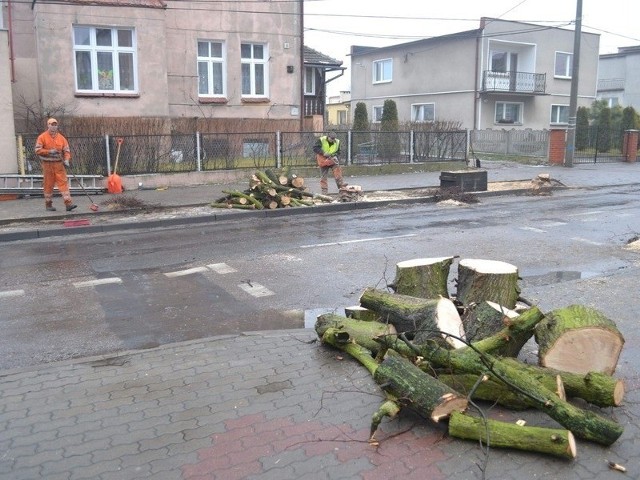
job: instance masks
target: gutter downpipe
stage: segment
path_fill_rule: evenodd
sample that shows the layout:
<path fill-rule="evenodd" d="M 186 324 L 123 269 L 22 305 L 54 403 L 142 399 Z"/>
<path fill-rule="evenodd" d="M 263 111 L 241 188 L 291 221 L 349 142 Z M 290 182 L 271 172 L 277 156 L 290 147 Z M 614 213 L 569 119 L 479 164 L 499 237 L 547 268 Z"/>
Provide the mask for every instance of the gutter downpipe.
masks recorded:
<path fill-rule="evenodd" d="M 480 44 L 483 34 L 485 25 L 484 18 L 485 17 L 481 17 L 480 30 L 476 38 L 475 68 L 474 82 L 474 86 L 473 125 L 473 130 L 478 130 L 478 102 L 480 102 L 479 91 L 478 87 L 479 79 L 480 48 Z"/>
<path fill-rule="evenodd" d="M 12 16 L 11 12 L 12 10 L 12 5 L 11 0 L 7 0 L 7 5 L 8 11 L 7 15 L 8 25 L 8 45 L 9 49 L 10 69 L 11 83 L 15 83 L 15 62 L 13 46 L 13 39 Z"/>

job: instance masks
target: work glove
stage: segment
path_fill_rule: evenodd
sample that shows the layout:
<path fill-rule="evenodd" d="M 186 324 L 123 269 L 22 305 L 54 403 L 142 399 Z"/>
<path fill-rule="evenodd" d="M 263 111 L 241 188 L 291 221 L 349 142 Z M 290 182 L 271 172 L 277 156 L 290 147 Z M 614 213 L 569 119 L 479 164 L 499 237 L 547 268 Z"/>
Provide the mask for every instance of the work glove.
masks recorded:
<path fill-rule="evenodd" d="M 64 160 L 63 163 L 66 168 L 69 168 L 70 167 L 70 163 L 69 160 Z"/>

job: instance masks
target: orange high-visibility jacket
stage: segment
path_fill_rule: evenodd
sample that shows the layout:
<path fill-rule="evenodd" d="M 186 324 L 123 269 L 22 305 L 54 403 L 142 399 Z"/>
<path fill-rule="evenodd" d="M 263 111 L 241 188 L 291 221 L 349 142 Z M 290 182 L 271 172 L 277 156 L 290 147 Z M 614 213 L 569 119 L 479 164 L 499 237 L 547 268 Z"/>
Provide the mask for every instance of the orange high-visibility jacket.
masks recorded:
<path fill-rule="evenodd" d="M 35 146 L 35 153 L 41 161 L 51 161 L 70 160 L 71 156 L 69 144 L 66 138 L 62 134 L 58 133 L 52 136 L 48 130 L 38 136 Z M 60 154 L 53 156 L 48 153 L 52 149 L 56 149 Z"/>

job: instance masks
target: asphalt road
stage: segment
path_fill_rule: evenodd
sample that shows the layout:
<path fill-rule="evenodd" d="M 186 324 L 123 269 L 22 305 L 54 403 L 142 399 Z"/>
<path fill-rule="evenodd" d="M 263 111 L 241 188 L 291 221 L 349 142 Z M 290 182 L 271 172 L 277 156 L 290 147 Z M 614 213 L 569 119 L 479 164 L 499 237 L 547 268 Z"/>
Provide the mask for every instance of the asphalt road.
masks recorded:
<path fill-rule="evenodd" d="M 629 186 L 603 189 L 560 191 L 549 197 L 485 197 L 480 203 L 468 205 L 442 204 L 391 205 L 369 210 L 223 222 L 208 225 L 75 236 L 0 244 L 2 279 L 0 287 L 1 369 L 146 347 L 221 334 L 255 330 L 310 327 L 319 312 L 357 304 L 361 291 L 370 286 L 382 288 L 394 279 L 396 262 L 414 258 L 450 256 L 499 260 L 517 265 L 522 279 L 522 295 L 546 310 L 581 302 L 602 310 L 618 323 L 627 340 L 624 361 L 636 376 L 639 343 L 636 331 L 638 300 L 635 294 L 640 276 L 638 252 L 623 248 L 640 230 L 640 198 Z"/>

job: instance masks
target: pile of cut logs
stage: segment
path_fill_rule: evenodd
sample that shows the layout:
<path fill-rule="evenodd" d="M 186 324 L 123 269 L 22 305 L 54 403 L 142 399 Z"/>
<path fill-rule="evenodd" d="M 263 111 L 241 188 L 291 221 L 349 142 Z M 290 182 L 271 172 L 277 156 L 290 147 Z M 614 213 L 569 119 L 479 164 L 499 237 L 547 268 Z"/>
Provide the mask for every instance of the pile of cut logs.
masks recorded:
<path fill-rule="evenodd" d="M 249 184 L 249 188 L 243 191 L 223 191 L 227 196 L 218 199 L 210 205 L 215 208 L 265 209 L 287 208 L 301 206 L 313 206 L 316 200 L 323 202 L 333 202 L 333 197 L 308 192 L 304 184 L 304 178 L 292 173 L 289 168 L 285 167 L 279 173 L 269 169 L 255 172 L 251 177 Z"/>
<path fill-rule="evenodd" d="M 345 309 L 345 315 L 325 314 L 317 318 L 315 329 L 323 343 L 348 353 L 364 365 L 384 392 L 386 399 L 371 421 L 371 443 L 382 418 L 392 418 L 405 406 L 434 421 L 448 420 L 448 432 L 451 437 L 479 440 L 492 447 L 516 448 L 571 459 L 576 457 L 576 438 L 609 446 L 623 434 L 623 427 L 614 420 L 571 403 L 567 399 L 578 398 L 598 407 L 620 406 L 624 395 L 624 383 L 613 376 L 624 341 L 614 322 L 596 309 L 579 305 L 572 305 L 545 313 L 520 295 L 518 269 L 509 263 L 480 259 L 459 259 L 454 295 L 448 293 L 448 278 L 455 256 L 403 261 L 396 265 L 396 276 L 388 291 L 368 287 L 361 296 L 359 305 Z M 536 408 L 553 418 L 562 428 L 546 428 L 499 421 L 467 412 L 469 400 L 482 400 L 519 410 Z M 538 366 L 517 359 L 522 348 L 533 336 L 538 346 Z"/>

